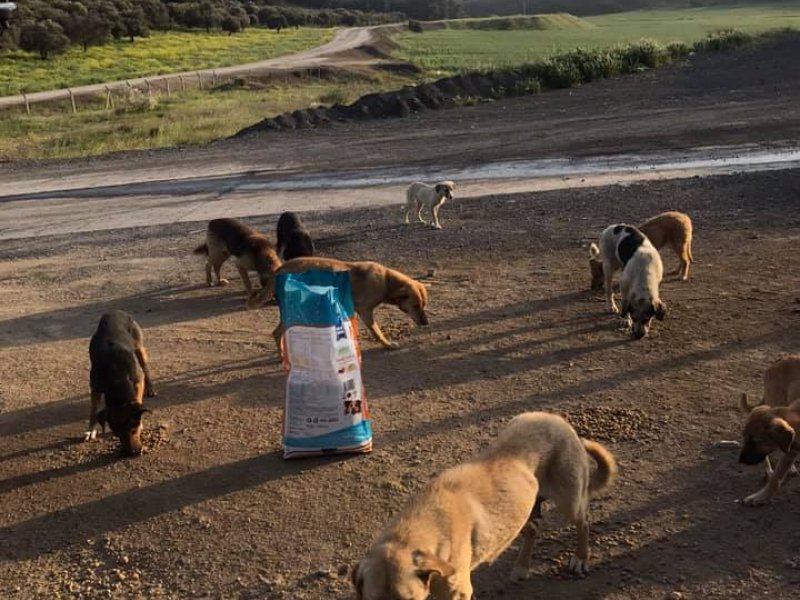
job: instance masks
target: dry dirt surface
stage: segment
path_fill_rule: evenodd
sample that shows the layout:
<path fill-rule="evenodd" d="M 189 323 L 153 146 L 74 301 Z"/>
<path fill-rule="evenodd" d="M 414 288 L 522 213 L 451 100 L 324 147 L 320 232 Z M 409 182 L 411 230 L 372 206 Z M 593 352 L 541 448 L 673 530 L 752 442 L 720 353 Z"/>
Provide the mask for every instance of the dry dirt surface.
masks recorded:
<path fill-rule="evenodd" d="M 280 454 L 284 376 L 276 362 L 270 333 L 277 319 L 276 306 L 248 312 L 232 264 L 225 267 L 233 282 L 228 288 L 205 288 L 202 262 L 190 252 L 202 240 L 205 223 L 186 223 L 0 242 L 0 598 L 212 598 L 303 600 L 353 599 L 347 572 L 393 513 L 435 474 L 485 448 L 510 416 L 529 409 L 567 414 L 581 434 L 606 444 L 620 460 L 620 480 L 605 496 L 591 502 L 593 571 L 583 580 L 564 574 L 576 536 L 552 509 L 546 511 L 529 582 L 508 583 L 513 550 L 473 574 L 478 599 L 794 598 L 800 588 L 800 481 L 793 478 L 766 508 L 748 509 L 736 502 L 762 486 L 762 469 L 738 466 L 735 449 L 716 444 L 739 437 L 738 393 L 759 397 L 763 370 L 775 358 L 800 346 L 800 170 L 765 173 L 454 200 L 442 209 L 443 231 L 400 224 L 399 206 L 308 213 L 306 220 L 325 256 L 378 260 L 416 276 L 430 276 L 430 328 L 418 329 L 393 307 L 377 311 L 384 331 L 404 348 L 389 353 L 365 337 L 363 369 L 376 436 L 372 455 L 285 462 Z M 761 64 L 750 54 L 703 63 L 556 93 L 409 118 L 277 134 L 184 152 L 145 153 L 48 165 L 6 165 L 0 171 L 6 181 L 89 173 L 112 180 L 119 173 L 168 165 L 186 169 L 253 163 L 277 169 L 409 163 L 463 164 L 507 158 L 688 147 L 703 144 L 797 139 L 800 128 L 800 62 L 766 49 L 760 56 L 781 62 Z M 666 281 L 661 292 L 670 312 L 650 337 L 636 343 L 627 338 L 588 286 L 587 244 L 607 224 L 623 220 L 635 223 L 665 209 L 686 210 L 695 220 L 694 264 L 690 282 Z M 102 312 L 114 308 L 128 310 L 144 327 L 158 393 L 145 422 L 146 455 L 122 461 L 112 438 L 82 443 L 88 415 L 88 341 Z M 260 230 L 273 231 L 272 216 L 247 219 Z"/>
<path fill-rule="evenodd" d="M 738 438 L 740 422 L 735 403 L 742 389 L 758 397 L 765 364 L 799 346 L 800 318 L 800 171 L 783 172 L 482 198 L 445 205 L 442 230 L 400 225 L 396 207 L 310 214 L 307 220 L 323 254 L 349 259 L 376 259 L 417 276 L 430 276 L 430 328 L 418 329 L 394 307 L 378 311 L 385 332 L 404 347 L 392 353 L 365 339 L 363 367 L 375 432 L 375 451 L 370 455 L 285 462 L 280 453 L 284 376 L 276 363 L 269 334 L 277 318 L 277 307 L 246 312 L 241 284 L 211 289 L 204 287 L 202 262 L 190 252 L 202 238 L 201 223 L 4 242 L 0 246 L 0 441 L 0 598 L 207 598 L 352 599 L 347 572 L 391 514 L 434 475 L 483 449 L 511 416 L 530 409 L 567 414 L 582 434 L 607 444 L 619 458 L 621 478 L 606 496 L 592 502 L 593 571 L 586 580 L 567 577 L 564 565 L 575 544 L 574 533 L 553 511 L 546 512 L 530 582 L 508 583 L 513 551 L 475 572 L 477 598 L 675 598 L 794 597 L 800 583 L 800 480 L 789 480 L 781 494 L 765 508 L 751 510 L 736 502 L 761 486 L 761 469 L 738 466 L 735 449 L 716 447 L 717 440 Z M 601 296 L 589 292 L 586 243 L 606 224 L 621 219 L 637 222 L 667 207 L 687 211 L 695 220 L 694 268 L 689 283 L 666 281 L 661 291 L 670 313 L 648 339 L 632 342 L 605 311 Z M 82 443 L 88 409 L 88 340 L 101 313 L 113 307 L 130 311 L 145 328 L 158 393 L 146 422 L 147 453 L 138 459 L 120 460 L 114 438 Z M 256 218 L 250 224 L 271 231 L 274 218 Z"/>

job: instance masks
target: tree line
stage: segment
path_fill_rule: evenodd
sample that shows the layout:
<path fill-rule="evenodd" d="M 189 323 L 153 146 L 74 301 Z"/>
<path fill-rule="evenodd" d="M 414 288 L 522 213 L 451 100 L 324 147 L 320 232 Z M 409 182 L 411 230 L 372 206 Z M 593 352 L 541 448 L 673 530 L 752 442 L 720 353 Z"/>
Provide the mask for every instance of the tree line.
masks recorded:
<path fill-rule="evenodd" d="M 346 0 L 339 2 L 324 0 L 307 0 L 295 5 L 277 4 L 272 0 L 17 0 L 17 10 L 0 14 L 0 49 L 17 47 L 38 54 L 43 59 L 65 52 L 71 44 L 81 46 L 84 50 L 114 40 L 128 39 L 131 43 L 138 37 L 148 37 L 151 30 L 194 29 L 225 31 L 232 35 L 250 27 L 264 27 L 280 31 L 284 28 L 306 26 L 325 27 L 370 25 L 404 20 L 407 15 L 419 19 L 423 13 L 432 18 L 440 18 L 440 13 L 458 12 L 454 7 L 462 0 Z"/>

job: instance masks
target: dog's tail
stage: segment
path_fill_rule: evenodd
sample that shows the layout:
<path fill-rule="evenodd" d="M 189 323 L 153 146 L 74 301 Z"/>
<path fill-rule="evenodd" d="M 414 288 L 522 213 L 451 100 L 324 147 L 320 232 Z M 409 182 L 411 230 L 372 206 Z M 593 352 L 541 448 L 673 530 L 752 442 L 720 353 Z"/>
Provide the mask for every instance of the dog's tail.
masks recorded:
<path fill-rule="evenodd" d="M 611 485 L 617 474 L 617 466 L 615 458 L 610 451 L 600 444 L 590 440 L 582 439 L 583 444 L 586 451 L 594 460 L 597 465 L 597 470 L 592 474 L 589 485 L 589 490 L 590 496 L 595 496 L 606 488 Z"/>
<path fill-rule="evenodd" d="M 199 246 L 194 249 L 193 253 L 199 255 L 208 255 L 209 251 L 207 243 L 203 243 L 203 244 Z"/>
<path fill-rule="evenodd" d="M 596 243 L 591 243 L 589 247 L 589 256 L 590 260 L 598 259 L 596 258 L 600 255 L 600 250 Z"/>

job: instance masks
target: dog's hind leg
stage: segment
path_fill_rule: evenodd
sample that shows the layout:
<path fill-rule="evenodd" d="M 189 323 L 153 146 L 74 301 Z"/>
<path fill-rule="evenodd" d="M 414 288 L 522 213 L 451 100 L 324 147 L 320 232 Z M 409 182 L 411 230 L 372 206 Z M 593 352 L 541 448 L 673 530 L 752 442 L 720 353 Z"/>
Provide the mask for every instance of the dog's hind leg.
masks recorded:
<path fill-rule="evenodd" d="M 277 347 L 278 357 L 279 361 L 282 361 L 282 340 L 284 333 L 285 329 L 282 323 L 279 323 L 273 331 L 272 335 Z"/>
<path fill-rule="evenodd" d="M 416 205 L 418 221 L 427 224 L 427 222 L 423 219 L 422 214 L 425 207 L 425 204 L 422 202 L 417 202 Z"/>
<path fill-rule="evenodd" d="M 144 395 L 147 397 L 155 397 L 156 393 L 152 381 L 149 365 L 149 356 L 144 343 L 144 335 L 142 329 L 136 322 L 131 319 L 130 332 L 134 341 L 134 351 L 138 362 L 144 374 Z"/>
<path fill-rule="evenodd" d="M 609 312 L 616 314 L 619 310 L 613 296 L 613 269 L 611 264 L 607 261 L 603 261 L 604 281 L 604 285 L 606 300 L 606 305 Z"/>
<path fill-rule="evenodd" d="M 541 518 L 541 507 L 542 501 L 541 497 L 537 497 L 536 503 L 528 521 L 523 530 L 523 539 L 521 547 L 510 575 L 510 580 L 518 582 L 529 578 L 530 565 L 530 561 L 536 536 L 538 533 L 538 525 L 537 520 Z"/>

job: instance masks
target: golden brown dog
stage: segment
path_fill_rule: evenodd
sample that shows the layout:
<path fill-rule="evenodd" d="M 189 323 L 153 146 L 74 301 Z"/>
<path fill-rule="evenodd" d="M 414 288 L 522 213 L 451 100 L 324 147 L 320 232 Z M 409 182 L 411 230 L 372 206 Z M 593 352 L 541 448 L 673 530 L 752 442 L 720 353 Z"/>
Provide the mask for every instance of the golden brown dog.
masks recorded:
<path fill-rule="evenodd" d="M 428 300 L 426 287 L 421 283 L 398 271 L 389 268 L 375 262 L 347 262 L 321 257 L 302 257 L 288 261 L 282 265 L 275 275 L 283 273 L 297 273 L 312 269 L 343 271 L 349 271 L 355 310 L 376 339 L 387 349 L 394 349 L 399 347 L 386 338 L 374 317 L 374 310 L 381 304 L 386 303 L 395 305 L 408 315 L 420 326 L 428 326 L 428 318 L 425 311 Z M 283 327 L 280 323 L 273 334 L 280 353 L 280 343 L 283 333 Z M 263 303 L 262 299 L 252 296 L 247 306 L 255 309 Z"/>
<path fill-rule="evenodd" d="M 768 367 L 764 375 L 764 392 L 761 404 L 773 407 L 785 407 L 800 399 L 800 355 L 790 355 L 777 361 Z M 742 393 L 740 403 L 747 416 L 750 412 L 748 398 L 746 393 Z M 766 456 L 765 463 L 767 476 L 771 476 L 773 472 L 769 456 Z"/>
<path fill-rule="evenodd" d="M 757 465 L 764 461 L 773 452 L 779 450 L 784 453 L 777 466 L 764 487 L 758 492 L 746 497 L 742 502 L 748 506 L 755 506 L 765 503 L 778 492 L 783 481 L 800 453 L 800 440 L 797 440 L 797 432 L 800 428 L 800 400 L 787 407 L 771 407 L 763 404 L 749 409 L 744 394 L 741 400 L 741 408 L 747 417 L 743 430 L 743 443 L 738 462 L 749 465 Z"/>
<path fill-rule="evenodd" d="M 207 255 L 206 274 L 206 282 L 209 287 L 213 285 L 212 268 L 216 276 L 217 285 L 226 285 L 229 281 L 220 277 L 221 266 L 231 255 L 236 258 L 237 268 L 250 299 L 254 296 L 263 303 L 274 296 L 274 272 L 280 267 L 281 262 L 272 243 L 264 236 L 253 229 L 234 219 L 222 218 L 209 221 L 206 242 L 195 249 L 193 253 Z M 257 271 L 262 289 L 254 293 L 248 271 Z"/>
<path fill-rule="evenodd" d="M 493 446 L 473 460 L 445 471 L 419 493 L 377 538 L 363 560 L 355 566 L 351 577 L 359 600 L 423 600 L 430 595 L 439 600 L 447 599 L 470 600 L 473 594 L 470 573 L 481 564 L 494 561 L 526 527 L 525 537 L 511 575 L 513 579 L 527 578 L 535 530 L 533 512 L 538 495 L 552 500 L 566 517 L 577 526 L 578 548 L 570 563 L 570 571 L 582 575 L 587 572 L 589 555 L 588 538 L 588 499 L 608 486 L 616 475 L 616 463 L 610 452 L 597 443 L 581 439 L 563 418 L 551 414 L 532 412 L 517 416 L 500 435 Z M 593 475 L 590 471 L 590 457 L 598 466 Z"/>
<path fill-rule="evenodd" d="M 122 311 L 112 311 L 103 315 L 90 342 L 89 350 L 91 363 L 90 378 L 91 404 L 88 430 L 85 435 L 85 441 L 95 440 L 96 436 L 96 427 L 99 422 L 105 430 L 106 421 L 120 441 L 123 454 L 138 455 L 142 450 L 140 436 L 142 428 L 142 415 L 148 411 L 143 405 L 144 396 L 153 397 L 155 393 L 150 374 L 148 353 L 145 348 L 142 329 L 130 315 Z M 105 409 L 99 410 L 100 401 L 105 399 Z"/>
<path fill-rule="evenodd" d="M 638 229 L 646 235 L 656 249 L 660 250 L 666 246 L 671 247 L 680 260 L 679 266 L 668 275 L 678 275 L 682 281 L 688 280 L 689 270 L 690 265 L 693 261 L 691 246 L 693 233 L 693 226 L 690 217 L 686 214 L 674 211 L 668 211 L 655 216 L 641 224 Z M 604 281 L 603 263 L 599 256 L 599 248 L 593 243 L 590 247 L 590 269 L 592 278 L 591 289 L 596 290 L 602 289 Z"/>

